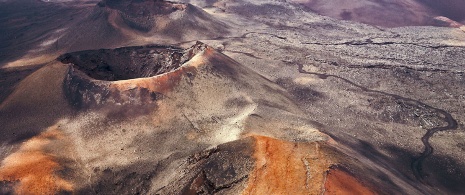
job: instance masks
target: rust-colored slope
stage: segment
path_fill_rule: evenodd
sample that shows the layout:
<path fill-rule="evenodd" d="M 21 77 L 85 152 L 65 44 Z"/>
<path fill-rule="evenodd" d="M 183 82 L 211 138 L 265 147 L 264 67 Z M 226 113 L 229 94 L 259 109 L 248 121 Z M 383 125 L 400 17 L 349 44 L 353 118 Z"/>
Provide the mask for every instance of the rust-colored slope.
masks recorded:
<path fill-rule="evenodd" d="M 53 80 L 54 85 L 46 85 L 57 91 L 39 95 L 57 98 L 41 99 L 47 104 L 55 105 L 66 100 L 68 104 L 76 105 L 73 110 L 78 116 L 69 118 L 67 112 L 53 120 L 64 119 L 59 131 L 56 126 L 31 138 L 16 152 L 7 157 L 0 168 L 0 181 L 17 182 L 14 190 L 18 193 L 54 194 L 63 191 L 71 191 L 86 194 L 96 191 L 115 194 L 162 192 L 175 195 L 184 185 L 187 191 L 196 192 L 204 191 L 213 192 L 227 191 L 246 194 L 319 194 L 323 192 L 327 172 L 334 164 L 349 164 L 342 158 L 343 154 L 324 141 L 327 137 L 298 116 L 302 114 L 283 89 L 201 42 L 188 49 L 172 49 L 183 54 L 184 58 L 177 63 L 165 63 L 157 73 L 147 74 L 141 71 L 137 74 L 132 73 L 139 63 L 127 64 L 118 72 L 118 64 L 103 57 L 101 52 L 116 52 L 119 56 L 136 52 L 139 62 L 144 62 L 146 56 L 155 56 L 162 60 L 164 53 L 155 49 L 172 50 L 164 47 L 138 47 L 122 48 L 111 51 L 104 50 L 79 52 L 60 58 L 60 63 L 52 63 L 39 70 L 45 75 L 60 73 L 48 78 Z M 206 148 L 236 141 L 250 134 L 255 142 L 241 143 L 242 153 L 236 145 L 230 150 L 222 149 L 209 151 L 193 165 L 183 168 L 176 164 L 189 156 Z M 13 108 L 23 105 L 36 105 L 37 100 L 29 102 L 26 94 L 45 88 L 41 85 L 33 89 L 19 87 L 9 99 L 15 104 L 7 105 Z M 62 130 L 74 140 L 69 139 L 61 134 Z M 92 67 L 96 61 L 97 68 L 88 70 L 86 68 Z M 46 79 L 33 75 L 25 81 L 35 78 Z M 76 167 L 76 161 L 82 163 L 83 167 Z M 127 75 L 124 67 L 132 68 Z M 178 183 L 163 189 L 174 181 Z M 98 64 L 109 67 L 99 69 Z M 69 155 L 79 160 L 69 160 Z M 125 184 L 115 188 L 115 183 Z M 61 108 L 70 106 L 66 103 Z M 161 163 L 166 165 L 152 166 Z M 284 140 L 300 140 L 300 142 Z M 50 110 L 43 108 L 42 112 Z"/>
<path fill-rule="evenodd" d="M 355 178 L 348 173 L 341 169 L 336 168 L 328 171 L 327 177 L 324 186 L 325 189 L 324 194 L 329 195 L 351 195 L 355 194 L 360 195 L 371 195 L 376 194 L 371 190 L 362 184 Z"/>
<path fill-rule="evenodd" d="M 335 159 L 332 157 L 330 149 L 318 142 L 306 143 L 299 143 L 289 142 L 272 138 L 260 136 L 254 136 L 256 141 L 254 157 L 256 158 L 256 164 L 255 168 L 249 177 L 249 184 L 243 194 L 321 194 L 323 183 L 324 183 L 325 171 L 327 171 L 331 164 L 335 163 Z"/>
<path fill-rule="evenodd" d="M 46 131 L 35 137 L 34 137 L 23 143 L 19 150 L 6 158 L 3 161 L 0 168 L 0 181 L 19 182 L 13 187 L 16 194 L 54 194 L 65 191 L 71 191 L 74 185 L 57 174 L 63 168 L 58 161 L 56 157 L 48 152 L 47 148 L 51 146 L 57 140 L 64 139 L 63 134 L 55 127 L 51 127 Z"/>
<path fill-rule="evenodd" d="M 341 168 L 337 168 L 338 164 L 351 167 L 352 162 L 342 153 L 329 145 L 328 142 L 293 142 L 262 136 L 253 136 L 255 140 L 255 150 L 254 155 L 255 161 L 255 167 L 249 176 L 249 180 L 246 188 L 242 194 L 290 194 L 294 195 L 301 194 L 327 194 L 331 195 L 336 194 L 340 195 L 357 194 L 362 195 L 367 194 L 376 194 L 373 190 L 366 186 L 348 172 Z"/>

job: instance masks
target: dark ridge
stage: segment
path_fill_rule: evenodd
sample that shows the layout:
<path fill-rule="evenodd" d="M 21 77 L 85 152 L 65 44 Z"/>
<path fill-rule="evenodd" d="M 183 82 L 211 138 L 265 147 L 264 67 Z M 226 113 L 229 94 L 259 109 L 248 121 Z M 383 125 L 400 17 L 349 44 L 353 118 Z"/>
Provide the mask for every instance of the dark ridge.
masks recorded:
<path fill-rule="evenodd" d="M 58 60 L 66 64 L 72 64 L 73 68 L 78 70 L 90 77 L 97 80 L 104 80 L 111 81 L 132 79 L 137 78 L 150 77 L 168 72 L 178 68 L 184 63 L 193 57 L 193 53 L 179 48 L 167 46 L 154 45 L 152 46 L 145 46 L 129 47 L 114 49 L 106 49 L 82 51 L 65 54 L 59 57 Z"/>
<path fill-rule="evenodd" d="M 161 0 L 103 0 L 96 5 L 103 7 L 107 7 L 118 10 L 123 11 L 130 15 L 135 17 L 139 17 L 151 15 L 166 15 L 179 10 L 183 10 L 186 8 L 186 4 L 167 1 Z"/>

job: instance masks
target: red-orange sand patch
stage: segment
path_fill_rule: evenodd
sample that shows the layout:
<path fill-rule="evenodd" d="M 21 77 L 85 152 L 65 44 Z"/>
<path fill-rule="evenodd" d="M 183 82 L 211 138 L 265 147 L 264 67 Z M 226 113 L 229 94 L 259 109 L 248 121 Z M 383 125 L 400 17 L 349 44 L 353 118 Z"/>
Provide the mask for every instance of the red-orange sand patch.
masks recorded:
<path fill-rule="evenodd" d="M 61 191 L 72 191 L 73 185 L 59 177 L 56 173 L 61 168 L 59 164 L 53 156 L 44 151 L 44 148 L 54 140 L 57 139 L 62 139 L 63 136 L 60 131 L 55 128 L 52 128 L 47 131 L 23 143 L 18 151 L 5 158 L 2 163 L 0 169 L 0 181 L 19 182 L 15 187 L 15 194 L 55 194 Z"/>
<path fill-rule="evenodd" d="M 375 194 L 374 192 L 367 187 L 362 184 L 355 178 L 349 174 L 342 170 L 338 169 L 332 169 L 328 172 L 326 181 L 324 187 L 325 185 L 325 195 L 371 195 Z"/>
<path fill-rule="evenodd" d="M 317 142 L 305 143 L 290 142 L 261 136 L 254 136 L 256 142 L 254 156 L 256 160 L 255 168 L 249 176 L 249 182 L 243 194 L 291 194 L 295 195 L 302 194 L 321 194 L 324 181 L 324 177 L 325 173 L 329 168 L 333 162 L 331 153 L 327 146 L 322 143 Z"/>

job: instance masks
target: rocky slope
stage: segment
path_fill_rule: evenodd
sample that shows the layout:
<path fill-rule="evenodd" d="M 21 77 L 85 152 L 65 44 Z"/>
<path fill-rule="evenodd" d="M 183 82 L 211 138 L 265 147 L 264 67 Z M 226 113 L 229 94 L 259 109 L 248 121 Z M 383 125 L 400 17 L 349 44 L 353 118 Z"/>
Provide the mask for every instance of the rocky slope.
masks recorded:
<path fill-rule="evenodd" d="M 199 42 L 187 49 L 156 45 L 152 46 L 119 48 L 112 50 L 91 50 L 65 54 L 55 61 L 48 64 L 23 80 L 15 91 L 1 105 L 1 124 L 8 131 L 2 131 L 3 143 L 12 148 L 4 147 L 4 157 L 0 170 L 2 192 L 49 194 L 71 192 L 81 194 L 145 193 L 168 194 L 217 193 L 228 194 L 287 193 L 306 194 L 343 190 L 348 182 L 356 187 L 350 189 L 356 192 L 375 193 L 377 184 L 361 174 L 374 170 L 341 152 L 328 136 L 318 131 L 317 124 L 302 117 L 303 113 L 292 101 L 289 94 L 275 84 L 208 46 Z M 152 59 L 150 71 L 142 68 L 147 59 Z M 331 176 L 340 173 L 347 179 L 343 181 Z M 36 127 L 50 125 L 42 130 Z M 94 68 L 97 64 L 106 68 Z M 20 108 L 28 108 L 24 113 Z M 44 80 L 49 82 L 34 82 Z"/>

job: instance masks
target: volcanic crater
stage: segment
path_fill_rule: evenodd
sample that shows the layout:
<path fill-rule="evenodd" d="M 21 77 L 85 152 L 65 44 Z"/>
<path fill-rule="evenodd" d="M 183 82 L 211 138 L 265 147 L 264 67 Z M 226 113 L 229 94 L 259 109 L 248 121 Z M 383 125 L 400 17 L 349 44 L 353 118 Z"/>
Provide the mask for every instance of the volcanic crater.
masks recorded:
<path fill-rule="evenodd" d="M 151 46 L 144 46 L 128 47 L 113 49 L 89 50 L 65 54 L 59 57 L 58 60 L 66 64 L 71 64 L 73 68 L 78 70 L 90 77 L 97 80 L 114 81 L 156 76 L 168 72 L 172 71 L 179 67 L 193 57 L 194 53 L 190 50 L 182 50 L 184 49 L 169 46 L 153 45 Z"/>
<path fill-rule="evenodd" d="M 155 102 L 161 95 L 160 93 L 173 87 L 175 83 L 179 80 L 186 70 L 179 69 L 197 54 L 208 47 L 204 44 L 199 42 L 187 49 L 184 49 L 176 47 L 159 45 L 137 46 L 112 49 L 88 50 L 64 54 L 57 59 L 60 63 L 70 66 L 64 82 L 63 87 L 68 100 L 73 105 L 80 108 L 86 107 L 89 108 L 98 105 L 115 104 L 119 105 L 130 104 L 140 105 Z"/>

